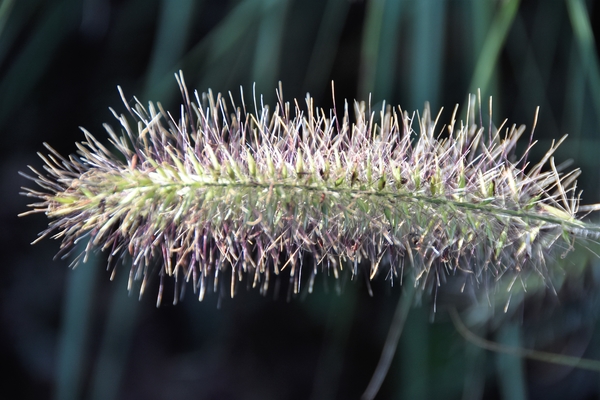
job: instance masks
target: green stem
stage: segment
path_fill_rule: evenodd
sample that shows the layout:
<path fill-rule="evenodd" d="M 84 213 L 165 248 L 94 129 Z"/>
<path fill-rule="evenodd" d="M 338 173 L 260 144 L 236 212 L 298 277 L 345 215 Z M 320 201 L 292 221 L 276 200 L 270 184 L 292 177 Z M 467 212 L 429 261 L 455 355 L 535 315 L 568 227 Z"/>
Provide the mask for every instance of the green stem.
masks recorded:
<path fill-rule="evenodd" d="M 564 218 L 560 215 L 555 216 L 549 213 L 554 207 L 547 207 L 548 214 L 541 214 L 537 212 L 531 212 L 521 209 L 513 209 L 505 208 L 492 204 L 494 198 L 473 199 L 469 201 L 458 201 L 449 199 L 445 197 L 429 196 L 424 194 L 404 193 L 396 193 L 387 191 L 363 190 L 348 188 L 337 188 L 326 186 L 318 186 L 291 184 L 287 183 L 259 182 L 252 181 L 250 182 L 207 182 L 189 183 L 179 182 L 163 184 L 136 185 L 135 189 L 141 191 L 145 188 L 175 188 L 175 189 L 188 187 L 193 189 L 210 188 L 224 188 L 237 189 L 241 188 L 260 189 L 273 189 L 280 188 L 284 190 L 294 190 L 305 192 L 321 193 L 327 195 L 328 193 L 349 194 L 354 198 L 365 197 L 375 197 L 427 203 L 432 205 L 447 206 L 452 209 L 470 210 L 496 216 L 501 215 L 519 218 L 526 220 L 541 221 L 562 227 L 577 236 L 589 236 L 600 235 L 600 227 L 587 224 L 574 218 L 566 219 L 568 214 L 557 209 L 555 210 L 564 214 Z M 94 203 L 89 203 L 87 207 L 98 205 Z M 99 202 L 102 196 L 96 196 Z"/>
<path fill-rule="evenodd" d="M 451 306 L 448 310 L 454 325 L 458 332 L 468 341 L 482 348 L 499 353 L 503 353 L 539 361 L 580 368 L 597 372 L 600 372 L 600 361 L 571 356 L 509 346 L 487 340 L 476 335 L 468 329 L 462 321 L 456 309 Z"/>
<path fill-rule="evenodd" d="M 370 400 L 375 398 L 388 372 L 396 351 L 398 343 L 404 327 L 409 312 L 413 303 L 414 295 L 416 291 L 416 284 L 403 284 L 403 292 L 398 302 L 389 332 L 384 345 L 380 359 L 367 388 L 360 399 L 365 400 Z"/>

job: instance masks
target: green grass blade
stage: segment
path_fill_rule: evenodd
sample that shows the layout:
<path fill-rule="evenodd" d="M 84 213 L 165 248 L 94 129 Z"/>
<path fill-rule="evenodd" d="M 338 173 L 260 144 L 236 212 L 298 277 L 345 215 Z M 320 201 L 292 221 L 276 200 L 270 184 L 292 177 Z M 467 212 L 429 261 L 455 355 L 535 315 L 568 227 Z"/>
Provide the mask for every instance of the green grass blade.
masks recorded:
<path fill-rule="evenodd" d="M 259 24 L 258 35 L 255 49 L 253 66 L 252 71 L 252 77 L 259 92 L 272 93 L 278 80 L 280 60 L 282 49 L 282 43 L 284 35 L 287 10 L 289 6 L 289 0 L 264 0 L 262 5 L 261 20 Z"/>
<path fill-rule="evenodd" d="M 584 2 L 580 0 L 566 0 L 567 7 L 571 23 L 579 49 L 583 69 L 589 84 L 589 91 L 591 95 L 597 118 L 600 117 L 600 66 L 589 15 Z"/>
<path fill-rule="evenodd" d="M 201 5 L 202 1 L 184 0 L 163 0 L 160 8 L 159 19 L 152 55 L 145 79 L 145 98 L 161 98 L 164 103 L 168 98 L 177 93 L 173 85 L 160 85 L 161 82 L 171 82 L 173 75 L 177 70 L 177 65 L 184 54 L 190 29 L 195 17 L 193 10 Z"/>
<path fill-rule="evenodd" d="M 476 93 L 478 89 L 481 89 L 482 95 L 485 95 L 489 86 L 492 75 L 497 63 L 501 50 L 505 44 L 509 29 L 512 25 L 520 4 L 520 0 L 508 0 L 502 4 L 501 7 L 493 21 L 485 40 L 481 52 L 477 61 L 469 88 L 471 93 Z"/>
<path fill-rule="evenodd" d="M 350 4 L 347 0 L 329 0 L 325 7 L 315 43 L 311 53 L 310 58 L 305 77 L 304 87 L 311 90 L 314 95 L 317 96 L 316 90 L 324 90 L 327 86 L 327 81 L 330 75 L 335 59 L 336 52 L 348 12 Z"/>
<path fill-rule="evenodd" d="M 86 264 L 82 265 L 69 273 L 67 283 L 62 315 L 63 321 L 61 325 L 58 342 L 58 358 L 56 374 L 55 399 L 62 400 L 74 400 L 83 398 L 81 393 L 87 371 L 81 366 L 86 365 L 87 350 L 90 337 L 91 321 L 94 296 L 93 291 L 98 274 L 101 269 L 96 261 L 96 257 L 91 257 Z"/>
<path fill-rule="evenodd" d="M 413 51 L 409 61 L 411 65 L 411 78 L 409 81 L 410 109 L 421 108 L 426 101 L 430 102 L 434 108 L 439 108 L 438 100 L 440 95 L 442 78 L 445 30 L 445 14 L 447 2 L 442 2 L 427 0 L 412 3 L 414 8 L 414 32 L 411 36 L 412 42 L 410 46 Z"/>

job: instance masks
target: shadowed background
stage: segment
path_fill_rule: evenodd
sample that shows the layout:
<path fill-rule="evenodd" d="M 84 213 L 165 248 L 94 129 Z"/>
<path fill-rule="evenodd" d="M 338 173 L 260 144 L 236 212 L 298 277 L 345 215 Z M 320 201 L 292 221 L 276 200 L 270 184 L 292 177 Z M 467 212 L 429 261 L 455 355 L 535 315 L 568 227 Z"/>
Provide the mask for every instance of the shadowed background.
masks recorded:
<path fill-rule="evenodd" d="M 242 289 L 234 300 L 213 294 L 200 304 L 189 290 L 183 303 L 155 308 L 158 279 L 140 301 L 126 290 L 127 267 L 110 283 L 103 253 L 74 271 L 67 268 L 69 260 L 51 261 L 59 243 L 48 239 L 32 247 L 28 245 L 48 223 L 42 215 L 19 219 L 15 215 L 26 210 L 27 199 L 18 195 L 20 185 L 32 185 L 16 173 L 41 164 L 35 153 L 45 151 L 41 142 L 47 142 L 64 155 L 75 152 L 75 141 L 82 140 L 81 125 L 103 140 L 103 121 L 118 126 L 107 107 L 125 112 L 115 87 L 121 84 L 127 99 L 159 101 L 177 116 L 180 96 L 173 74 L 182 69 L 190 90 L 240 93 L 240 84 L 250 105 L 253 85 L 267 104 L 274 104 L 276 83 L 282 81 L 285 101 L 302 100 L 309 91 L 318 107 L 331 108 L 331 80 L 335 81 L 337 106 L 345 99 L 369 99 L 376 109 L 383 101 L 413 112 L 429 101 L 434 112 L 445 106 L 442 123 L 449 120 L 452 108 L 480 88 L 482 100 L 494 97 L 494 123 L 532 124 L 536 106 L 542 107 L 535 135 L 540 142 L 532 154 L 540 158 L 554 140 L 569 132 L 570 137 L 557 153 L 557 160 L 571 159 L 584 170 L 579 186 L 584 189 L 584 203 L 600 202 L 600 70 L 598 56 L 599 5 L 593 0 L 367 0 L 223 0 L 0 0 L 0 105 L 2 217 L 3 274 L 0 284 L 0 356 L 5 372 L 0 379 L 4 393 L 18 393 L 17 398 L 104 399 L 359 399 L 376 366 L 400 290 L 379 278 L 373 285 L 374 297 L 370 297 L 364 281 L 318 276 L 315 293 L 286 300 L 285 276 L 280 289 L 263 298 L 255 291 Z M 582 398 L 600 398 L 599 374 L 492 354 L 463 341 L 442 309 L 452 296 L 438 298 L 435 315 L 428 295 L 409 317 L 395 361 L 378 398 Z M 558 297 L 533 292 L 524 304 L 514 301 L 506 317 L 500 310 L 479 333 L 499 342 L 600 359 L 599 290 L 600 277 L 598 261 L 591 258 L 585 271 L 569 274 L 569 262 L 565 262 L 566 279 Z"/>

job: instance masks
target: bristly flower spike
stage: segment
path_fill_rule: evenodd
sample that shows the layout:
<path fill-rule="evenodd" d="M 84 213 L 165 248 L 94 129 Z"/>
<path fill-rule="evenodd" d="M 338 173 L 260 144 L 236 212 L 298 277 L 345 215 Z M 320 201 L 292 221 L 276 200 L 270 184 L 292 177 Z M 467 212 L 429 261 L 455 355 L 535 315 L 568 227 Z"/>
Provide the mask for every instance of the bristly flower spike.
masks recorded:
<path fill-rule="evenodd" d="M 564 172 L 566 165 L 556 165 L 552 156 L 564 138 L 553 144 L 538 164 L 526 165 L 531 144 L 517 162 L 514 147 L 526 128 L 513 126 L 486 130 L 474 124 L 475 106 L 469 103 L 466 123 L 456 121 L 457 108 L 446 130 L 438 132 L 429 108 L 415 116 L 390 106 L 372 114 L 364 103 L 354 102 L 352 113 L 347 101 L 340 119 L 335 108 L 328 111 L 315 108 L 311 97 L 306 98 L 307 108 L 284 102 L 279 88 L 278 102 L 272 112 L 262 104 L 252 114 L 219 94 L 189 94 L 181 74 L 177 78 L 184 100 L 178 119 L 151 102 L 146 109 L 137 99 L 131 108 L 119 87 L 124 104 L 134 122 L 112 110 L 121 127 L 121 134 L 104 125 L 115 151 L 111 151 L 84 129 L 85 141 L 77 144 L 78 154 L 65 158 L 45 143 L 50 154 L 42 157 L 45 173 L 31 169 L 36 176 L 23 175 L 35 182 L 41 189 L 25 189 L 24 195 L 38 199 L 25 214 L 45 213 L 51 221 L 36 241 L 48 236 L 62 240 L 60 255 L 67 256 L 78 241 L 87 240 L 85 251 L 74 259 L 75 265 L 96 247 L 107 252 L 110 260 L 130 256 L 131 280 L 143 279 L 142 292 L 153 265 L 159 265 L 161 277 L 174 277 L 178 285 L 191 281 L 200 301 L 212 286 L 217 291 L 222 274 L 231 274 L 231 296 L 242 279 L 266 293 L 273 276 L 288 270 L 291 290 L 299 292 L 303 269 L 309 269 L 309 292 L 316 273 L 323 270 L 336 276 L 346 267 L 356 275 L 364 264 L 370 280 L 381 274 L 392 282 L 409 278 L 410 283 L 425 289 L 439 286 L 448 275 L 459 274 L 474 284 L 533 273 L 548 279 L 553 250 L 566 251 L 577 237 L 599 235 L 599 227 L 581 221 L 577 212 L 597 210 L 598 206 L 580 207 L 575 180 L 581 171 Z M 412 128 L 416 121 L 419 135 Z"/>

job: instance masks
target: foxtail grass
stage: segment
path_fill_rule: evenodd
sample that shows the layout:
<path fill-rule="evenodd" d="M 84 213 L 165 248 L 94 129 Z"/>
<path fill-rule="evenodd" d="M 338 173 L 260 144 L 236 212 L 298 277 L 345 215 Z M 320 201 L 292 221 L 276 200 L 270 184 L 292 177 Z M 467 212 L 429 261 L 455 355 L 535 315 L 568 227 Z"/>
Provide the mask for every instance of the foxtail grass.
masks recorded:
<path fill-rule="evenodd" d="M 484 128 L 475 124 L 476 101 L 467 104 L 467 121 L 457 121 L 458 106 L 443 128 L 427 106 L 421 113 L 410 114 L 399 107 L 382 106 L 378 111 L 365 102 L 344 103 L 343 110 L 317 108 L 309 95 L 304 104 L 284 102 L 281 86 L 277 92 L 278 101 L 272 110 L 256 100 L 249 108 L 242 99 L 238 107 L 232 95 L 188 93 L 182 74 L 176 76 L 184 101 L 177 116 L 150 102 L 146 108 L 136 99 L 131 106 L 119 88 L 128 116 L 112 111 L 120 126 L 120 132 L 105 124 L 112 150 L 83 128 L 85 140 L 77 145 L 78 153 L 65 158 L 46 143 L 49 155 L 39 154 L 45 164 L 42 172 L 30 167 L 34 175 L 22 174 L 38 185 L 37 189 L 25 188 L 24 195 L 37 199 L 24 214 L 45 213 L 51 222 L 34 243 L 48 236 L 61 241 L 59 256 L 69 257 L 78 242 L 87 243 L 84 251 L 73 259 L 75 266 L 97 248 L 107 253 L 113 272 L 119 259 L 131 265 L 129 286 L 141 279 L 141 294 L 156 268 L 160 277 L 159 304 L 165 279 L 172 276 L 178 289 L 190 282 L 200 301 L 224 279 L 228 279 L 232 297 L 244 279 L 265 294 L 274 276 L 286 271 L 294 294 L 306 283 L 310 292 L 319 271 L 337 277 L 343 269 L 375 279 L 380 276 L 392 283 L 406 281 L 423 291 L 442 285 L 448 276 L 459 275 L 466 285 L 480 285 L 504 279 L 514 282 L 525 276 L 536 275 L 545 280 L 552 277 L 556 259 L 570 250 L 576 239 L 599 235 L 600 228 L 581 219 L 598 206 L 581 206 L 576 180 L 581 171 L 554 162 L 553 154 L 566 137 L 554 142 L 538 163 L 531 163 L 532 134 L 520 141 L 528 145 L 520 155 L 515 148 L 527 128 L 507 125 Z"/>

